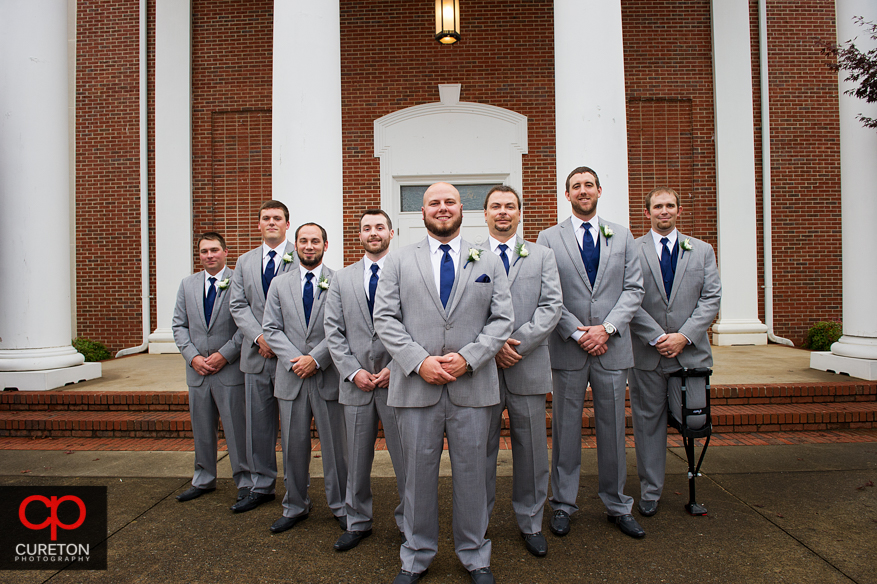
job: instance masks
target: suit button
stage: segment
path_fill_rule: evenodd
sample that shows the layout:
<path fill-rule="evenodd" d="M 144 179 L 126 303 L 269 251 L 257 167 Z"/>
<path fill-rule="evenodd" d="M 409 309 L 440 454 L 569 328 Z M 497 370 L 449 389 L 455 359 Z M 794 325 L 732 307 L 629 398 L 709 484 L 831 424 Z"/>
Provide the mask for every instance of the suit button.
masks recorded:
<path fill-rule="evenodd" d="M 453 327 L 453 325 L 451 324 L 446 324 L 445 327 L 446 330 L 451 330 Z"/>

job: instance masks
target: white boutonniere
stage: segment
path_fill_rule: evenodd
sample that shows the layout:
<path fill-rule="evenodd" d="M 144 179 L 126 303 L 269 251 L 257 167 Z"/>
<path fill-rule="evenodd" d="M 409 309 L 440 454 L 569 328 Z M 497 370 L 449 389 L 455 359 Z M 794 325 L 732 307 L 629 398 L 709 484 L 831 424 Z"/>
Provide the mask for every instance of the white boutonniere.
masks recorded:
<path fill-rule="evenodd" d="M 467 261 L 464 266 L 464 270 L 471 262 L 478 262 L 481 258 L 481 254 L 483 250 L 474 248 L 470 248 Z"/>
<path fill-rule="evenodd" d="M 604 224 L 600 224 L 599 227 L 600 232 L 601 232 L 606 240 L 606 244 L 608 247 L 608 239 L 614 236 L 614 232 L 611 228 Z"/>
<path fill-rule="evenodd" d="M 284 253 L 282 257 L 282 261 L 285 263 L 290 263 L 293 261 L 294 257 L 292 253 Z"/>
<path fill-rule="evenodd" d="M 680 247 L 681 247 L 683 251 L 682 255 L 684 256 L 684 252 L 687 251 L 691 251 L 693 248 L 690 238 L 686 238 L 685 240 L 681 242 Z"/>
<path fill-rule="evenodd" d="M 328 290 L 330 285 L 330 283 L 328 279 L 323 275 L 321 275 L 318 281 L 317 285 L 320 289 L 322 291 Z"/>
<path fill-rule="evenodd" d="M 516 245 L 514 249 L 518 257 L 516 259 L 513 266 L 522 258 L 527 257 L 530 253 L 526 246 L 525 242 L 520 242 L 522 243 Z"/>
<path fill-rule="evenodd" d="M 218 283 L 218 287 L 220 290 L 224 290 L 228 288 L 230 285 L 230 278 L 226 278 Z"/>

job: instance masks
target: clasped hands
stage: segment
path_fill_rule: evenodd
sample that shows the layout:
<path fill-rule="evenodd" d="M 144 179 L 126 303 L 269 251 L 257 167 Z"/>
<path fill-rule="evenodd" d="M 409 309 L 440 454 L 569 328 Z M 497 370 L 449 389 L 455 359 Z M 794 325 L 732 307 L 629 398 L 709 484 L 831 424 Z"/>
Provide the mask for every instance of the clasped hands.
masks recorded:
<path fill-rule="evenodd" d="M 466 372 L 466 360 L 458 353 L 450 353 L 440 356 L 428 356 L 422 363 L 419 370 L 420 376 L 427 382 L 434 385 L 444 385 L 455 380 Z"/>
<path fill-rule="evenodd" d="M 377 388 L 387 388 L 389 384 L 389 380 L 390 372 L 388 368 L 384 368 L 377 374 L 372 374 L 361 368 L 354 376 L 353 381 L 358 388 L 363 391 L 368 392 L 372 391 Z"/>
<path fill-rule="evenodd" d="M 191 364 L 193 368 L 199 375 L 206 376 L 216 373 L 220 370 L 227 364 L 227 360 L 217 351 L 206 358 L 200 355 L 193 358 Z"/>
<path fill-rule="evenodd" d="M 662 356 L 669 358 L 673 358 L 680 354 L 688 343 L 688 339 L 682 333 L 667 333 L 660 337 L 654 346 Z"/>
<path fill-rule="evenodd" d="M 607 350 L 606 344 L 609 338 L 609 335 L 602 324 L 600 325 L 584 326 L 580 326 L 576 329 L 585 333 L 577 340 L 580 347 L 591 355 L 596 356 L 603 355 Z"/>

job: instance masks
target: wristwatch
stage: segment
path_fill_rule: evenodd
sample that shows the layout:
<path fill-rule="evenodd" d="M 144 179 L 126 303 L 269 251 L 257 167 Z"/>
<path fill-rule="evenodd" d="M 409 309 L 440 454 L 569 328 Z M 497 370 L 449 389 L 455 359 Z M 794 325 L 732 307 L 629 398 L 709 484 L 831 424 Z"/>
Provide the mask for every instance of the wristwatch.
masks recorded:
<path fill-rule="evenodd" d="M 475 372 L 471 365 L 467 360 L 466 362 L 466 372 L 471 373 Z"/>
<path fill-rule="evenodd" d="M 613 335 L 617 330 L 615 326 L 608 322 L 603 322 L 602 325 L 609 336 Z"/>

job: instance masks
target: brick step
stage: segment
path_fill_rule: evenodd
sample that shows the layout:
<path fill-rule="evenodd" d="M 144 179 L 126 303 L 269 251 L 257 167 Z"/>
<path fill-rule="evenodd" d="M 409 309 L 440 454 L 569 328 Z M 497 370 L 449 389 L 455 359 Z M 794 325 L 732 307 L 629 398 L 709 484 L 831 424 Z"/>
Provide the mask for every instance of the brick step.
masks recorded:
<path fill-rule="evenodd" d="M 154 411 L 26 410 L 10 411 L 0 411 L 0 437 L 161 438 L 192 438 L 189 414 L 185 411 Z M 713 424 L 715 432 L 738 433 L 798 431 L 812 431 L 877 428 L 877 402 L 847 402 L 843 403 L 811 403 L 740 405 L 713 405 Z M 593 435 L 595 430 L 593 408 L 585 407 L 582 414 L 582 435 Z M 632 421 L 630 409 L 626 407 L 626 433 L 632 434 Z M 508 436 L 508 413 L 503 413 L 502 435 Z M 551 409 L 546 412 L 545 422 L 550 436 L 551 424 Z M 319 435 L 312 423 L 312 433 L 315 438 Z"/>
<path fill-rule="evenodd" d="M 0 392 L 0 411 L 130 411 L 188 411 L 188 393 L 184 391 L 174 392 L 125 392 L 52 390 L 47 392 L 19 391 Z M 714 406 L 727 405 L 784 404 L 870 402 L 877 402 L 877 382 L 855 381 L 844 382 L 765 385 L 719 385 L 711 387 L 711 402 Z M 585 406 L 592 406 L 591 392 L 590 388 L 585 395 Z M 550 405 L 552 397 L 549 393 L 547 398 Z"/>

